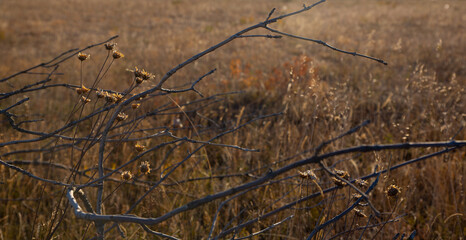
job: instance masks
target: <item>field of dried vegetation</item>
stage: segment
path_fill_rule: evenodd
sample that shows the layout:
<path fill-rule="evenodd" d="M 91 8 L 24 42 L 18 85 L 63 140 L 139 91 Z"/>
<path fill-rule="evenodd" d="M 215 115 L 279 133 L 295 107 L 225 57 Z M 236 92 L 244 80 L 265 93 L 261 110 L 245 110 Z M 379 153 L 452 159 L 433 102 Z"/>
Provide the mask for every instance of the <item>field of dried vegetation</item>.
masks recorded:
<path fill-rule="evenodd" d="M 68 50 L 102 42 L 116 35 L 111 41 L 125 57 L 114 59 L 103 44 L 84 50 L 91 57 L 81 62 L 76 52 L 56 69 L 41 67 L 0 82 L 0 239 L 98 239 L 100 222 L 77 218 L 67 194 L 73 185 L 81 188 L 98 214 L 128 214 L 155 219 L 183 206 L 188 207 L 155 224 L 143 225 L 125 222 L 105 224 L 106 239 L 151 239 L 156 238 L 205 239 L 209 238 L 305 239 L 316 229 L 313 239 L 400 239 L 415 232 L 416 239 L 464 239 L 466 232 L 465 200 L 466 149 L 448 145 L 386 150 L 354 151 L 280 171 L 295 162 L 352 147 L 418 142 L 463 142 L 466 138 L 466 2 L 458 0 L 329 0 L 303 13 L 277 21 L 269 26 L 281 31 L 322 41 L 341 49 L 383 59 L 388 65 L 338 52 L 312 42 L 291 38 L 246 37 L 237 39 L 182 68 L 164 83 L 164 88 L 124 105 L 126 99 L 155 87 L 169 70 L 241 30 L 265 20 L 272 9 L 276 8 L 272 17 L 303 9 L 303 0 L 131 0 L 77 0 L 66 1 L 0 0 L 0 80 L 49 60 Z M 368 199 L 356 198 L 365 203 L 354 208 L 352 199 L 359 193 L 339 178 L 351 181 L 442 150 L 449 152 L 381 173 L 373 190 L 368 189 Z M 211 200 L 205 198 L 262 179 L 261 183 Z M 135 84 L 135 74 L 144 73 L 141 68 L 152 74 L 140 84 Z M 192 83 L 213 69 L 217 69 L 190 89 Z M 248 34 L 273 34 L 262 28 Z M 50 135 L 40 133 L 49 133 L 74 122 L 72 126 Z M 345 133 L 349 133 L 316 149 L 320 144 Z M 84 212 L 90 212 L 83 200 L 78 200 Z M 98 111 L 102 112 L 86 120 L 79 120 Z M 63 183 L 57 184 L 40 180 L 31 176 Z M 183 92 L 171 92 L 167 89 L 189 89 Z M 331 221 L 349 207 L 351 211 Z M 102 90 L 103 98 L 98 98 L 95 90 Z M 114 114 L 115 123 L 106 126 Z M 376 178 L 370 177 L 367 184 L 373 184 Z M 127 115 L 117 115 L 117 107 Z M 91 89 L 87 96 L 82 85 Z M 198 199 L 207 201 L 195 207 Z M 104 179 L 100 174 L 112 173 Z M 83 186 L 93 180 L 97 184 Z M 363 124 L 353 132 L 347 131 Z"/>

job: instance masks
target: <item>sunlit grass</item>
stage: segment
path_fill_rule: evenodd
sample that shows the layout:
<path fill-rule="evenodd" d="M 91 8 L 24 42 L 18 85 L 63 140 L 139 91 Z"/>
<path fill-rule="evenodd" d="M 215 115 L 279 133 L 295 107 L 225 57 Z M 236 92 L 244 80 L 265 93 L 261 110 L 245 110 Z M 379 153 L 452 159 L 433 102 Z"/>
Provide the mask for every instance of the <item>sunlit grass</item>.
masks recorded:
<path fill-rule="evenodd" d="M 464 54 L 466 54 L 464 13 L 466 5 L 460 1 L 433 1 L 428 4 L 422 1 L 336 1 L 330 1 L 307 13 L 278 23 L 278 28 L 308 37 L 323 40 L 342 49 L 359 52 L 384 59 L 389 65 L 385 66 L 368 60 L 340 54 L 315 44 L 287 39 L 240 39 L 184 69 L 166 84 L 177 87 L 217 67 L 217 72 L 203 81 L 197 88 L 206 96 L 224 92 L 241 90 L 245 92 L 228 96 L 221 102 L 201 112 L 203 118 L 193 118 L 194 124 L 218 124 L 220 128 L 236 126 L 255 116 L 283 111 L 283 116 L 265 120 L 223 138 L 223 142 L 262 150 L 258 153 L 208 147 L 197 157 L 209 160 L 189 163 L 172 176 L 173 180 L 238 173 L 265 166 L 306 151 L 366 120 L 371 120 L 371 124 L 355 134 L 328 146 L 324 151 L 364 144 L 465 139 L 466 106 Z M 46 3 L 38 1 L 9 1 L 0 3 L 0 78 L 51 58 L 65 50 L 104 39 L 119 33 L 118 48 L 125 57 L 115 62 L 98 87 L 122 92 L 133 84 L 130 69 L 145 69 L 159 79 L 164 72 L 244 27 L 264 19 L 273 6 L 281 13 L 302 7 L 302 2 L 290 1 L 115 1 L 102 1 L 87 0 L 74 3 L 53 0 Z M 382 211 L 408 214 L 401 221 L 387 225 L 383 231 L 392 238 L 397 232 L 408 233 L 416 229 L 420 238 L 455 238 L 464 235 L 464 203 L 465 150 L 461 150 L 386 174 L 372 196 L 372 202 Z M 41 184 L 1 166 L 0 239 L 24 239 L 34 235 L 40 239 L 46 236 L 49 220 L 57 213 L 55 205 L 63 189 Z M 158 216 L 189 201 L 247 181 L 246 177 L 195 181 L 175 187 L 167 186 L 152 194 L 136 211 L 141 216 Z M 244 196 L 224 208 L 219 223 L 221 228 L 233 217 L 243 210 L 241 217 L 255 216 L 255 210 L 277 206 L 319 189 L 313 184 L 300 184 L 290 191 L 289 186 L 278 184 Z M 62 112 L 68 112 L 81 96 L 68 90 L 51 90 L 45 95 L 29 95 L 34 99 L 15 113 L 25 115 L 32 109 L 39 109 L 46 121 L 30 127 L 46 131 L 56 127 L 44 123 L 65 123 Z M 356 177 L 371 173 L 375 166 L 386 168 L 402 161 L 424 154 L 424 150 L 368 153 L 328 162 Z M 187 239 L 194 239 L 209 231 L 212 217 L 216 210 L 216 205 L 200 208 L 177 216 L 158 226 L 158 231 L 174 233 Z M 82 90 L 91 84 L 107 54 L 102 47 L 88 52 L 92 57 L 84 62 L 82 76 L 80 61 L 68 61 L 61 67 L 55 81 L 78 85 L 83 81 Z M 292 223 L 277 227 L 273 232 L 278 240 L 279 236 L 307 237 L 319 216 L 319 212 L 305 210 L 322 199 L 317 199 L 290 210 L 295 216 Z M 106 199 L 107 212 L 125 212 L 144 190 L 124 184 Z M 70 211 L 63 225 L 57 229 L 58 239 L 90 237 L 93 231 L 86 232 L 87 223 L 75 219 Z M 114 144 L 107 167 L 111 168 L 138 154 L 134 144 Z M 196 100 L 197 94 L 186 94 L 146 102 L 132 110 L 144 112 L 146 103 L 159 106 Z M 146 123 L 158 126 L 189 125 L 188 119 L 181 114 L 181 118 L 169 116 Z M 23 158 L 44 160 L 53 159 L 56 163 L 70 164 L 67 159 L 72 153 L 50 155 L 23 154 Z M 241 235 L 250 234 L 288 216 L 291 212 L 285 212 L 244 230 Z M 4 119 L 0 118 L 2 142 L 27 136 L 12 130 Z M 66 172 L 29 166 L 27 170 L 58 179 L 66 178 Z M 189 143 L 168 158 L 162 168 L 179 161 L 193 147 Z M 123 223 L 122 228 L 131 239 L 148 237 L 137 226 Z M 387 198 L 387 190 L 392 184 L 400 188 L 398 199 Z M 143 179 L 156 181 L 164 169 L 153 169 Z M 329 216 L 339 213 L 345 206 L 335 200 L 334 208 L 326 210 Z M 163 158 L 171 149 L 162 149 L 148 157 L 154 161 Z M 92 123 L 85 123 L 77 129 L 77 136 L 85 136 Z M 11 90 L 20 83 L 0 84 L 1 92 Z M 145 90 L 157 81 L 148 79 L 138 87 Z M 88 159 L 82 163 L 86 169 L 95 166 L 95 159 Z M 140 165 L 136 164 L 125 170 L 138 174 Z M 195 136 L 193 131 L 180 128 L 177 133 Z M 0 149 L 0 154 L 16 150 L 13 145 Z M 331 199 L 337 199 L 348 192 L 340 189 Z M 334 225 L 334 233 L 344 231 L 345 226 Z M 315 171 L 318 178 L 325 179 L 324 171 Z M 118 185 L 111 183 L 106 186 L 109 193 Z M 328 178 L 321 187 L 333 186 Z M 279 167 L 299 157 L 273 165 Z M 157 143 L 146 141 L 139 146 L 149 146 Z M 121 118 L 131 118 L 131 113 L 122 113 Z M 111 100 L 114 93 L 101 92 Z M 357 219 L 359 226 L 367 223 L 362 219 Z M 5 156 L 4 160 L 18 160 Z M 382 233 L 377 238 L 386 239 Z"/>

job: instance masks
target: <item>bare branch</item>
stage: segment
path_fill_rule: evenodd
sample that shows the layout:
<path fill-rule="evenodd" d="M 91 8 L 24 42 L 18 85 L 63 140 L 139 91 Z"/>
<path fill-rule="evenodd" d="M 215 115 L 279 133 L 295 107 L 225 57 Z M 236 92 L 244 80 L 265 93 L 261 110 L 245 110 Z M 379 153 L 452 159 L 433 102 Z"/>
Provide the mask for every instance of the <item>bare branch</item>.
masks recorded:
<path fill-rule="evenodd" d="M 43 182 L 61 186 L 65 186 L 67 187 L 72 185 L 68 184 L 57 181 L 46 179 L 39 177 L 23 169 L 8 163 L 0 159 L 0 164 L 1 164 L 7 167 L 23 174 L 32 178 Z"/>

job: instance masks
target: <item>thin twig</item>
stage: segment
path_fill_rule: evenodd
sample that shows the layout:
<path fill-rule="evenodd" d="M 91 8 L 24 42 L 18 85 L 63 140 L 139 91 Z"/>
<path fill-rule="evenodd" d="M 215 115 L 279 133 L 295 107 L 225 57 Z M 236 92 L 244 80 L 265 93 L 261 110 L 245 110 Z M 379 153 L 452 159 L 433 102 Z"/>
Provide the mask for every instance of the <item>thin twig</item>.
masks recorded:
<path fill-rule="evenodd" d="M 258 235 L 263 233 L 285 222 L 286 221 L 287 221 L 294 217 L 294 215 L 291 215 L 286 218 L 278 222 L 271 225 L 266 228 L 256 232 L 250 235 L 243 237 L 238 238 L 234 238 L 235 240 L 239 240 L 251 238 Z"/>
<path fill-rule="evenodd" d="M 0 164 L 1 164 L 7 167 L 23 174 L 32 178 L 43 182 L 52 184 L 60 186 L 65 186 L 67 187 L 72 185 L 64 183 L 61 182 L 43 178 L 37 176 L 25 170 L 14 165 L 8 163 L 0 159 Z"/>
<path fill-rule="evenodd" d="M 358 206 L 359 202 L 363 200 L 364 198 L 365 197 L 360 197 L 350 206 L 339 214 L 338 215 L 322 224 L 318 225 L 311 233 L 307 239 L 310 240 L 311 240 L 314 235 L 318 233 L 321 229 L 323 229 L 330 224 L 335 222 L 340 219 L 347 214 L 353 209 L 357 206 Z M 372 191 L 377 184 L 379 179 L 380 173 L 365 193 L 366 195 Z"/>

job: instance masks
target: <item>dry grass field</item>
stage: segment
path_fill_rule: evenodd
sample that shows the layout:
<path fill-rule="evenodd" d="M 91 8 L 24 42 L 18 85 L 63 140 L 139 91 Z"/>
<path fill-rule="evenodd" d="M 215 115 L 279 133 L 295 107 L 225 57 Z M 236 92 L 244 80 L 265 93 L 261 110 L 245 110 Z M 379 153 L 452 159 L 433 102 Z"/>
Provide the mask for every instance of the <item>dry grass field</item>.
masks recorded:
<path fill-rule="evenodd" d="M 130 115 L 130 119 L 154 108 L 173 107 L 168 112 L 146 120 L 132 130 L 122 128 L 120 132 L 133 131 L 131 137 L 140 137 L 138 130 L 151 135 L 168 125 L 176 136 L 206 141 L 218 133 L 244 124 L 256 117 L 276 113 L 281 115 L 260 119 L 214 142 L 261 150 L 254 152 L 208 145 L 199 151 L 145 198 L 131 213 L 142 217 L 157 217 L 192 201 L 254 180 L 286 165 L 313 155 L 313 149 L 323 142 L 339 135 L 367 120 L 372 122 L 356 132 L 329 144 L 321 151 L 328 152 L 361 145 L 460 140 L 466 138 L 466 2 L 460 0 L 330 0 L 309 11 L 277 22 L 272 26 L 282 31 L 324 41 L 336 47 L 383 59 L 388 66 L 367 59 L 340 53 L 311 42 L 294 39 L 240 38 L 180 70 L 163 86 L 178 88 L 192 82 L 215 67 L 217 71 L 204 79 L 195 87 L 207 98 L 217 94 L 235 92 L 191 106 L 200 96 L 192 92 L 153 96 Z M 1 0 L 0 5 L 0 79 L 48 60 L 67 50 L 101 42 L 115 35 L 118 49 L 126 56 L 114 62 L 97 87 L 121 92 L 133 85 L 133 76 L 127 69 L 142 68 L 154 74 L 154 78 L 140 85 L 136 92 L 141 92 L 154 86 L 165 73 L 187 59 L 247 27 L 265 20 L 271 9 L 276 8 L 275 16 L 302 9 L 303 0 L 131 0 L 69 0 Z M 389 213 L 380 219 L 374 218 L 369 207 L 361 209 L 368 217 L 358 217 L 352 212 L 316 235 L 315 239 L 392 239 L 399 233 L 408 235 L 416 229 L 416 239 L 464 239 L 466 232 L 466 151 L 465 147 L 384 173 L 370 196 L 371 202 L 380 212 Z M 0 164 L 0 239 L 89 239 L 96 236 L 93 222 L 76 218 L 64 195 L 64 187 L 38 181 Z M 300 166 L 299 171 L 314 169 L 319 184 L 300 178 L 297 168 L 285 173 L 258 189 L 233 198 L 223 206 L 213 233 L 239 225 L 296 200 L 334 186 L 330 175 L 316 164 Z M 348 207 L 353 189 L 345 187 L 295 205 L 240 229 L 226 238 L 247 236 L 293 215 L 292 217 L 252 239 L 306 239 L 317 224 L 327 221 Z M 33 131 L 48 132 L 91 112 L 89 103 L 81 112 L 71 112 L 80 99 L 74 88 L 58 87 L 16 95 L 0 101 L 0 111 L 28 96 L 30 101 L 11 110 L 20 119 L 43 119 L 38 122 L 28 122 L 22 126 Z M 148 175 L 140 175 L 138 181 L 123 181 L 117 173 L 105 186 L 104 213 L 122 214 L 173 166 L 200 145 L 191 141 L 162 147 L 145 155 L 141 160 L 150 162 L 152 169 Z M 4 161 L 30 161 L 60 164 L 71 167 L 81 158 L 80 172 L 88 168 L 89 176 L 96 173 L 99 145 L 81 152 L 81 141 L 72 148 L 43 151 L 66 143 L 67 139 L 49 139 L 32 143 L 0 145 L 0 159 Z M 348 154 L 325 159 L 326 165 L 346 171 L 355 179 L 372 173 L 377 165 L 379 170 L 443 149 L 439 148 L 415 148 Z M 184 239 L 207 239 L 218 206 L 227 198 L 221 198 L 150 227 L 154 230 Z M 87 87 L 93 83 L 108 54 L 102 45 L 85 51 L 92 57 L 82 63 L 75 57 L 62 63 L 50 83 L 80 85 L 81 78 Z M 133 142 L 110 142 L 105 168 L 114 169 L 137 155 Z M 71 172 L 50 165 L 24 164 L 18 166 L 38 176 L 66 182 Z M 31 135 L 13 130 L 5 114 L 0 114 L 0 144 L 16 140 L 33 139 Z M 25 74 L 0 84 L 0 93 L 11 92 L 37 80 L 41 75 Z M 119 226 L 127 239 L 154 239 L 138 224 L 124 223 Z M 60 134 L 84 139 L 92 129 L 92 122 L 84 122 Z M 167 137 L 143 139 L 137 143 L 149 148 L 174 139 Z M 387 197 L 386 190 L 392 184 L 402 189 L 396 198 Z M 107 239 L 121 239 L 121 234 L 114 229 L 106 234 Z M 98 193 L 89 187 L 86 192 L 92 204 Z M 137 173 L 139 164 L 134 163 L 121 170 Z M 80 175 L 73 179 L 78 185 L 90 179 Z M 263 29 L 253 34 L 270 34 Z M 396 221 L 377 225 L 392 218 Z M 364 230 L 357 228 L 374 225 Z"/>

